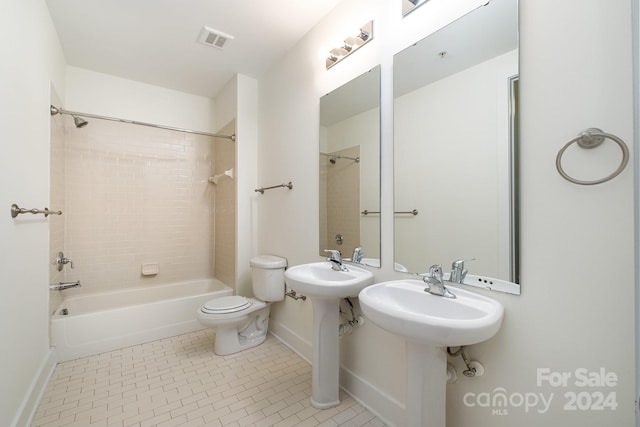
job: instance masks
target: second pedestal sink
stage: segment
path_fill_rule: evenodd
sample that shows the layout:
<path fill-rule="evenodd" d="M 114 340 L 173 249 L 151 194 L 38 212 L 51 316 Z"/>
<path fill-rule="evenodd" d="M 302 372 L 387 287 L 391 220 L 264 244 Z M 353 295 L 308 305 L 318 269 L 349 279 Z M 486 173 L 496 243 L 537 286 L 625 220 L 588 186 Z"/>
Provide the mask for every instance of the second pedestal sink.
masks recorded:
<path fill-rule="evenodd" d="M 339 303 L 342 298 L 357 296 L 366 287 L 372 284 L 374 279 L 373 274 L 369 271 L 349 264 L 344 271 L 333 270 L 330 262 L 318 262 L 316 263 L 304 264 L 291 267 L 285 271 L 285 282 L 292 289 L 301 294 L 308 296 L 312 301 L 314 317 L 312 376 L 312 390 L 311 405 L 322 410 L 339 404 Z"/>
<path fill-rule="evenodd" d="M 425 291 L 426 284 L 420 280 L 399 280 L 373 285 L 363 290 L 359 296 L 364 314 L 377 325 L 389 331 L 413 340 L 439 346 L 461 346 L 475 344 L 491 338 L 500 328 L 503 315 L 503 307 L 499 302 L 487 297 L 461 289 L 448 288 L 456 297 L 455 299 L 438 296 Z"/>
<path fill-rule="evenodd" d="M 361 308 L 366 317 L 381 328 L 393 333 L 407 338 L 407 427 L 445 427 L 446 363 L 446 347 L 454 347 L 474 344 L 487 340 L 496 334 L 501 326 L 504 310 L 500 303 L 490 298 L 458 288 L 448 288 L 457 298 L 447 298 L 425 292 L 426 284 L 420 280 L 397 280 L 373 285 L 364 289 L 359 295 Z"/>

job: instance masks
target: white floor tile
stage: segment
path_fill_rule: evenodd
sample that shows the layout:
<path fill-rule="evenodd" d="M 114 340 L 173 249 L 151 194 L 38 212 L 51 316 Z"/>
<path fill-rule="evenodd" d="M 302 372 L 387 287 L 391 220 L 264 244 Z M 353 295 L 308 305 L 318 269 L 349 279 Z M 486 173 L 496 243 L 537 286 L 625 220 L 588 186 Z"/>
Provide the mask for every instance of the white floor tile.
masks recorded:
<path fill-rule="evenodd" d="M 296 354 L 271 336 L 260 346 L 227 356 L 218 356 L 213 353 L 213 332 L 205 330 L 62 363 L 57 365 L 31 427 L 80 426 L 84 427 L 107 426 L 228 426 L 385 426 L 382 422 L 347 395 L 341 394 L 342 403 L 337 407 L 321 411 L 310 406 L 309 399 L 311 392 L 311 367 Z"/>

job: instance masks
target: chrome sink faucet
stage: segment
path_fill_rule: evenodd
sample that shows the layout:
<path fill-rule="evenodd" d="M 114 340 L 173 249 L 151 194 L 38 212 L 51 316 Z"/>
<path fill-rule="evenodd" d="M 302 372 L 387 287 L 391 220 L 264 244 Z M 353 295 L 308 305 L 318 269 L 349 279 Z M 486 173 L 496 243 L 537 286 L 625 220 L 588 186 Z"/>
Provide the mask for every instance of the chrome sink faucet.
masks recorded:
<path fill-rule="evenodd" d="M 441 296 L 454 299 L 456 298 L 455 294 L 451 293 L 444 284 L 443 273 L 441 265 L 433 265 L 429 268 L 429 272 L 423 275 L 423 281 L 428 285 L 424 292 L 428 292 L 434 295 Z"/>
<path fill-rule="evenodd" d="M 336 250 L 331 250 L 325 249 L 324 252 L 327 252 L 331 253 L 330 257 L 326 259 L 331 263 L 331 265 L 332 269 L 336 271 L 348 271 L 347 267 L 343 265 L 342 259 L 340 253 L 340 251 Z"/>

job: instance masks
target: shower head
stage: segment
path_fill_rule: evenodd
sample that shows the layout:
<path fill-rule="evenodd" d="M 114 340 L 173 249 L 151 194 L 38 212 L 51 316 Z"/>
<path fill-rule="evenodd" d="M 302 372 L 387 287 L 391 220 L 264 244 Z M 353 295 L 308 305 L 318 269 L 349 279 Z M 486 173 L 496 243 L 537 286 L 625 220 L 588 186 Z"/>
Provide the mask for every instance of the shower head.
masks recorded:
<path fill-rule="evenodd" d="M 87 125 L 88 123 L 87 121 L 81 118 L 76 116 L 71 116 L 73 117 L 76 128 L 81 128 Z"/>
<path fill-rule="evenodd" d="M 73 114 L 73 112 L 65 111 L 64 109 L 56 107 L 52 105 L 50 105 L 50 115 L 53 116 L 59 114 L 67 114 L 72 116 L 73 117 L 76 128 L 81 128 L 87 125 L 88 123 L 87 121 Z"/>

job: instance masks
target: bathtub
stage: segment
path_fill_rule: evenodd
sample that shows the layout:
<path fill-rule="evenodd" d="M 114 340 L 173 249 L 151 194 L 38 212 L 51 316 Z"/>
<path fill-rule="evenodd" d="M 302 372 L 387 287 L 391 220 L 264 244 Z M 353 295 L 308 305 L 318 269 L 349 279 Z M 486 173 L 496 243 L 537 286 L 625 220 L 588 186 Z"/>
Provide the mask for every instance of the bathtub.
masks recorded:
<path fill-rule="evenodd" d="M 51 344 L 56 350 L 58 362 L 70 360 L 203 329 L 196 317 L 196 310 L 210 299 L 234 294 L 232 289 L 215 278 L 203 280 L 152 286 L 66 297 L 51 317 Z"/>

